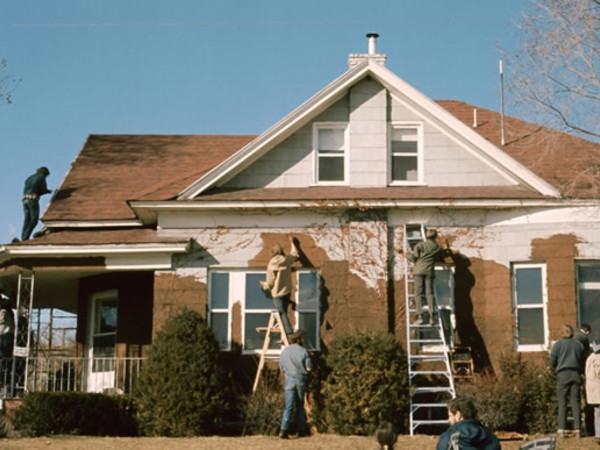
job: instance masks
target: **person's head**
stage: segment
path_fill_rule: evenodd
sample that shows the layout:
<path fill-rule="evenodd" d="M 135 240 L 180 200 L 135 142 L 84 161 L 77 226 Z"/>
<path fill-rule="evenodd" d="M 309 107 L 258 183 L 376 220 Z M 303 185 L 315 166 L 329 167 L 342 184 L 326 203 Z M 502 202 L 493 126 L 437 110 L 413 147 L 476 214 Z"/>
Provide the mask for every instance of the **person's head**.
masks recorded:
<path fill-rule="evenodd" d="M 393 425 L 388 421 L 382 421 L 378 426 L 375 433 L 375 436 L 379 444 L 381 449 L 389 450 L 393 450 L 397 437 Z"/>
<path fill-rule="evenodd" d="M 600 353 L 600 339 L 596 339 L 590 343 L 590 347 L 593 353 Z"/>
<path fill-rule="evenodd" d="M 566 324 L 562 326 L 560 330 L 560 337 L 564 339 L 567 338 L 572 338 L 573 336 L 573 330 L 571 326 Z"/>
<path fill-rule="evenodd" d="M 451 426 L 452 425 L 465 419 L 477 419 L 477 411 L 475 406 L 471 398 L 465 397 L 457 397 L 451 400 L 448 404 L 448 420 Z"/>
<path fill-rule="evenodd" d="M 589 335 L 591 331 L 591 326 L 587 323 L 582 323 L 580 329 L 587 335 Z"/>
<path fill-rule="evenodd" d="M 437 237 L 437 231 L 434 229 L 428 229 L 426 233 L 427 240 L 428 239 L 435 240 Z"/>
<path fill-rule="evenodd" d="M 42 174 L 46 176 L 48 176 L 50 173 L 49 169 L 47 167 L 43 166 L 39 168 L 38 167 L 37 172 Z"/>
<path fill-rule="evenodd" d="M 284 252 L 282 246 L 279 244 L 275 244 L 271 249 L 271 256 L 284 255 Z"/>
<path fill-rule="evenodd" d="M 301 330 L 295 332 L 288 335 L 289 343 L 291 344 L 295 344 L 302 345 L 303 343 L 303 334 Z"/>

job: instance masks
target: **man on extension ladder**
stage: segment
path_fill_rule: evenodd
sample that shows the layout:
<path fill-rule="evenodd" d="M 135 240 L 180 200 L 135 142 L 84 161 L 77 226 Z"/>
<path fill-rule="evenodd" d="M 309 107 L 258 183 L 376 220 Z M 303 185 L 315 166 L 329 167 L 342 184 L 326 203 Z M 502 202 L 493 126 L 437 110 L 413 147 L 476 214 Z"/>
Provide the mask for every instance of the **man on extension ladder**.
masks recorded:
<path fill-rule="evenodd" d="M 423 310 L 424 300 L 427 301 L 429 316 L 429 324 L 434 324 L 436 312 L 434 298 L 435 262 L 442 260 L 447 256 L 451 256 L 451 252 L 446 241 L 443 248 L 436 243 L 437 235 L 437 231 L 433 229 L 429 229 L 426 233 L 426 240 L 416 244 L 413 250 L 406 255 L 407 259 L 414 263 L 414 271 L 413 269 L 417 317 L 415 324 L 423 324 Z"/>
<path fill-rule="evenodd" d="M 279 311 L 285 331 L 287 335 L 291 334 L 293 330 L 287 314 L 287 310 L 290 302 L 292 286 L 291 267 L 294 262 L 299 258 L 299 251 L 295 244 L 293 236 L 290 236 L 290 254 L 286 256 L 281 245 L 277 244 L 272 248 L 271 253 L 272 256 L 267 267 L 267 277 L 266 281 L 261 280 L 260 283 L 263 290 L 270 290 L 275 308 Z"/>

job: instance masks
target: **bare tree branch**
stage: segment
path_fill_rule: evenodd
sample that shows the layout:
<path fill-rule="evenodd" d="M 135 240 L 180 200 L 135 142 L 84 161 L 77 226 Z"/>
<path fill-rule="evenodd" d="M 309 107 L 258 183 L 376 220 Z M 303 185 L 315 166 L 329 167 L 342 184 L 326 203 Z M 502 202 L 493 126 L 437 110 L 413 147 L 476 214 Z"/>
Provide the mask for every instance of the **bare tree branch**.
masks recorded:
<path fill-rule="evenodd" d="M 531 0 L 530 7 L 518 23 L 518 37 L 521 42 L 521 48 L 514 52 L 504 52 L 507 63 L 507 73 L 516 108 L 522 108 L 525 117 L 532 117 L 546 125 L 600 140 L 600 120 L 598 120 L 600 108 L 600 0 Z"/>
<path fill-rule="evenodd" d="M 5 58 L 0 58 L 0 104 L 8 104 L 12 103 L 12 94 L 21 80 L 18 78 L 11 75 L 7 72 L 7 62 Z"/>

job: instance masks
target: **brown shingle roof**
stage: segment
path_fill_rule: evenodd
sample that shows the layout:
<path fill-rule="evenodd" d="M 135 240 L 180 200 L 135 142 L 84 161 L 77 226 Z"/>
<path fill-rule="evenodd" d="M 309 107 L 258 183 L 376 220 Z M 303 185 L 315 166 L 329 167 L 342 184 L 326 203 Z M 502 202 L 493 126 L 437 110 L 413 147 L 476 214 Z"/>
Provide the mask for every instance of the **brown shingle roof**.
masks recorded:
<path fill-rule="evenodd" d="M 255 136 L 232 136 L 212 135 L 190 136 L 156 135 L 91 135 L 86 143 L 44 216 L 44 221 L 85 221 L 135 219 L 135 215 L 128 205 L 126 200 L 145 199 L 172 199 L 181 191 L 252 140 Z M 500 115 L 490 110 L 477 108 L 478 125 L 474 130 L 561 191 L 563 195 L 586 198 L 597 196 L 600 191 L 600 177 L 596 175 L 600 154 L 600 145 L 510 117 L 505 117 L 506 146 L 500 147 Z M 328 187 L 319 189 L 312 187 L 304 189 L 257 189 L 232 192 L 216 191 L 205 193 L 196 200 L 201 201 L 254 199 L 259 200 L 278 199 L 415 198 L 530 198 L 540 197 L 536 193 L 520 188 L 403 188 L 361 189 Z M 469 126 L 473 124 L 473 106 L 463 102 L 445 100 L 437 102 L 452 114 Z"/>
<path fill-rule="evenodd" d="M 60 230 L 29 240 L 13 244 L 20 246 L 43 245 L 59 245 L 63 244 L 76 245 L 100 245 L 123 244 L 184 244 L 188 240 L 178 237 L 163 237 L 158 235 L 156 230 L 148 228 L 130 228 L 128 229 L 84 229 Z"/>
<path fill-rule="evenodd" d="M 249 142 L 255 136 L 230 136 L 208 135 L 197 136 L 151 135 L 91 135 L 75 161 L 43 218 L 47 221 L 136 219 L 126 200 L 139 198 L 154 190 L 160 190 L 166 198 L 170 198 Z"/>

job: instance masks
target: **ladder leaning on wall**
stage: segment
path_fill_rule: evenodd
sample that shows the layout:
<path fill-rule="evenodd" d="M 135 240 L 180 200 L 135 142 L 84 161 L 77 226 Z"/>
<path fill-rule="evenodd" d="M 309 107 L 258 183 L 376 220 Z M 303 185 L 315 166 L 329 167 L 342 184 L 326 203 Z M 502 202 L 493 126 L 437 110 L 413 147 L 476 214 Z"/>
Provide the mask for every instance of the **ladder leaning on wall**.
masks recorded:
<path fill-rule="evenodd" d="M 258 386 L 266 361 L 278 361 L 280 355 L 269 353 L 272 334 L 281 334 L 281 342 L 286 348 L 289 344 L 287 336 L 284 329 L 281 316 L 279 310 L 272 310 L 270 316 L 268 324 L 266 327 L 258 327 L 255 329 L 259 332 L 266 332 L 260 358 L 257 372 L 253 386 L 252 392 L 255 392 Z"/>
<path fill-rule="evenodd" d="M 403 251 L 406 304 L 406 320 L 409 385 L 411 394 L 410 401 L 410 435 L 412 436 L 418 427 L 428 425 L 439 426 L 448 424 L 446 408 L 448 399 L 455 397 L 455 389 L 450 360 L 450 347 L 447 342 L 443 327 L 442 316 L 438 311 L 432 325 L 425 321 L 421 324 L 415 324 L 416 312 L 416 302 L 414 287 L 413 263 L 406 257 L 418 242 L 425 240 L 425 226 L 416 224 L 412 225 L 407 224 L 404 228 Z M 437 305 L 437 298 L 433 304 Z"/>

